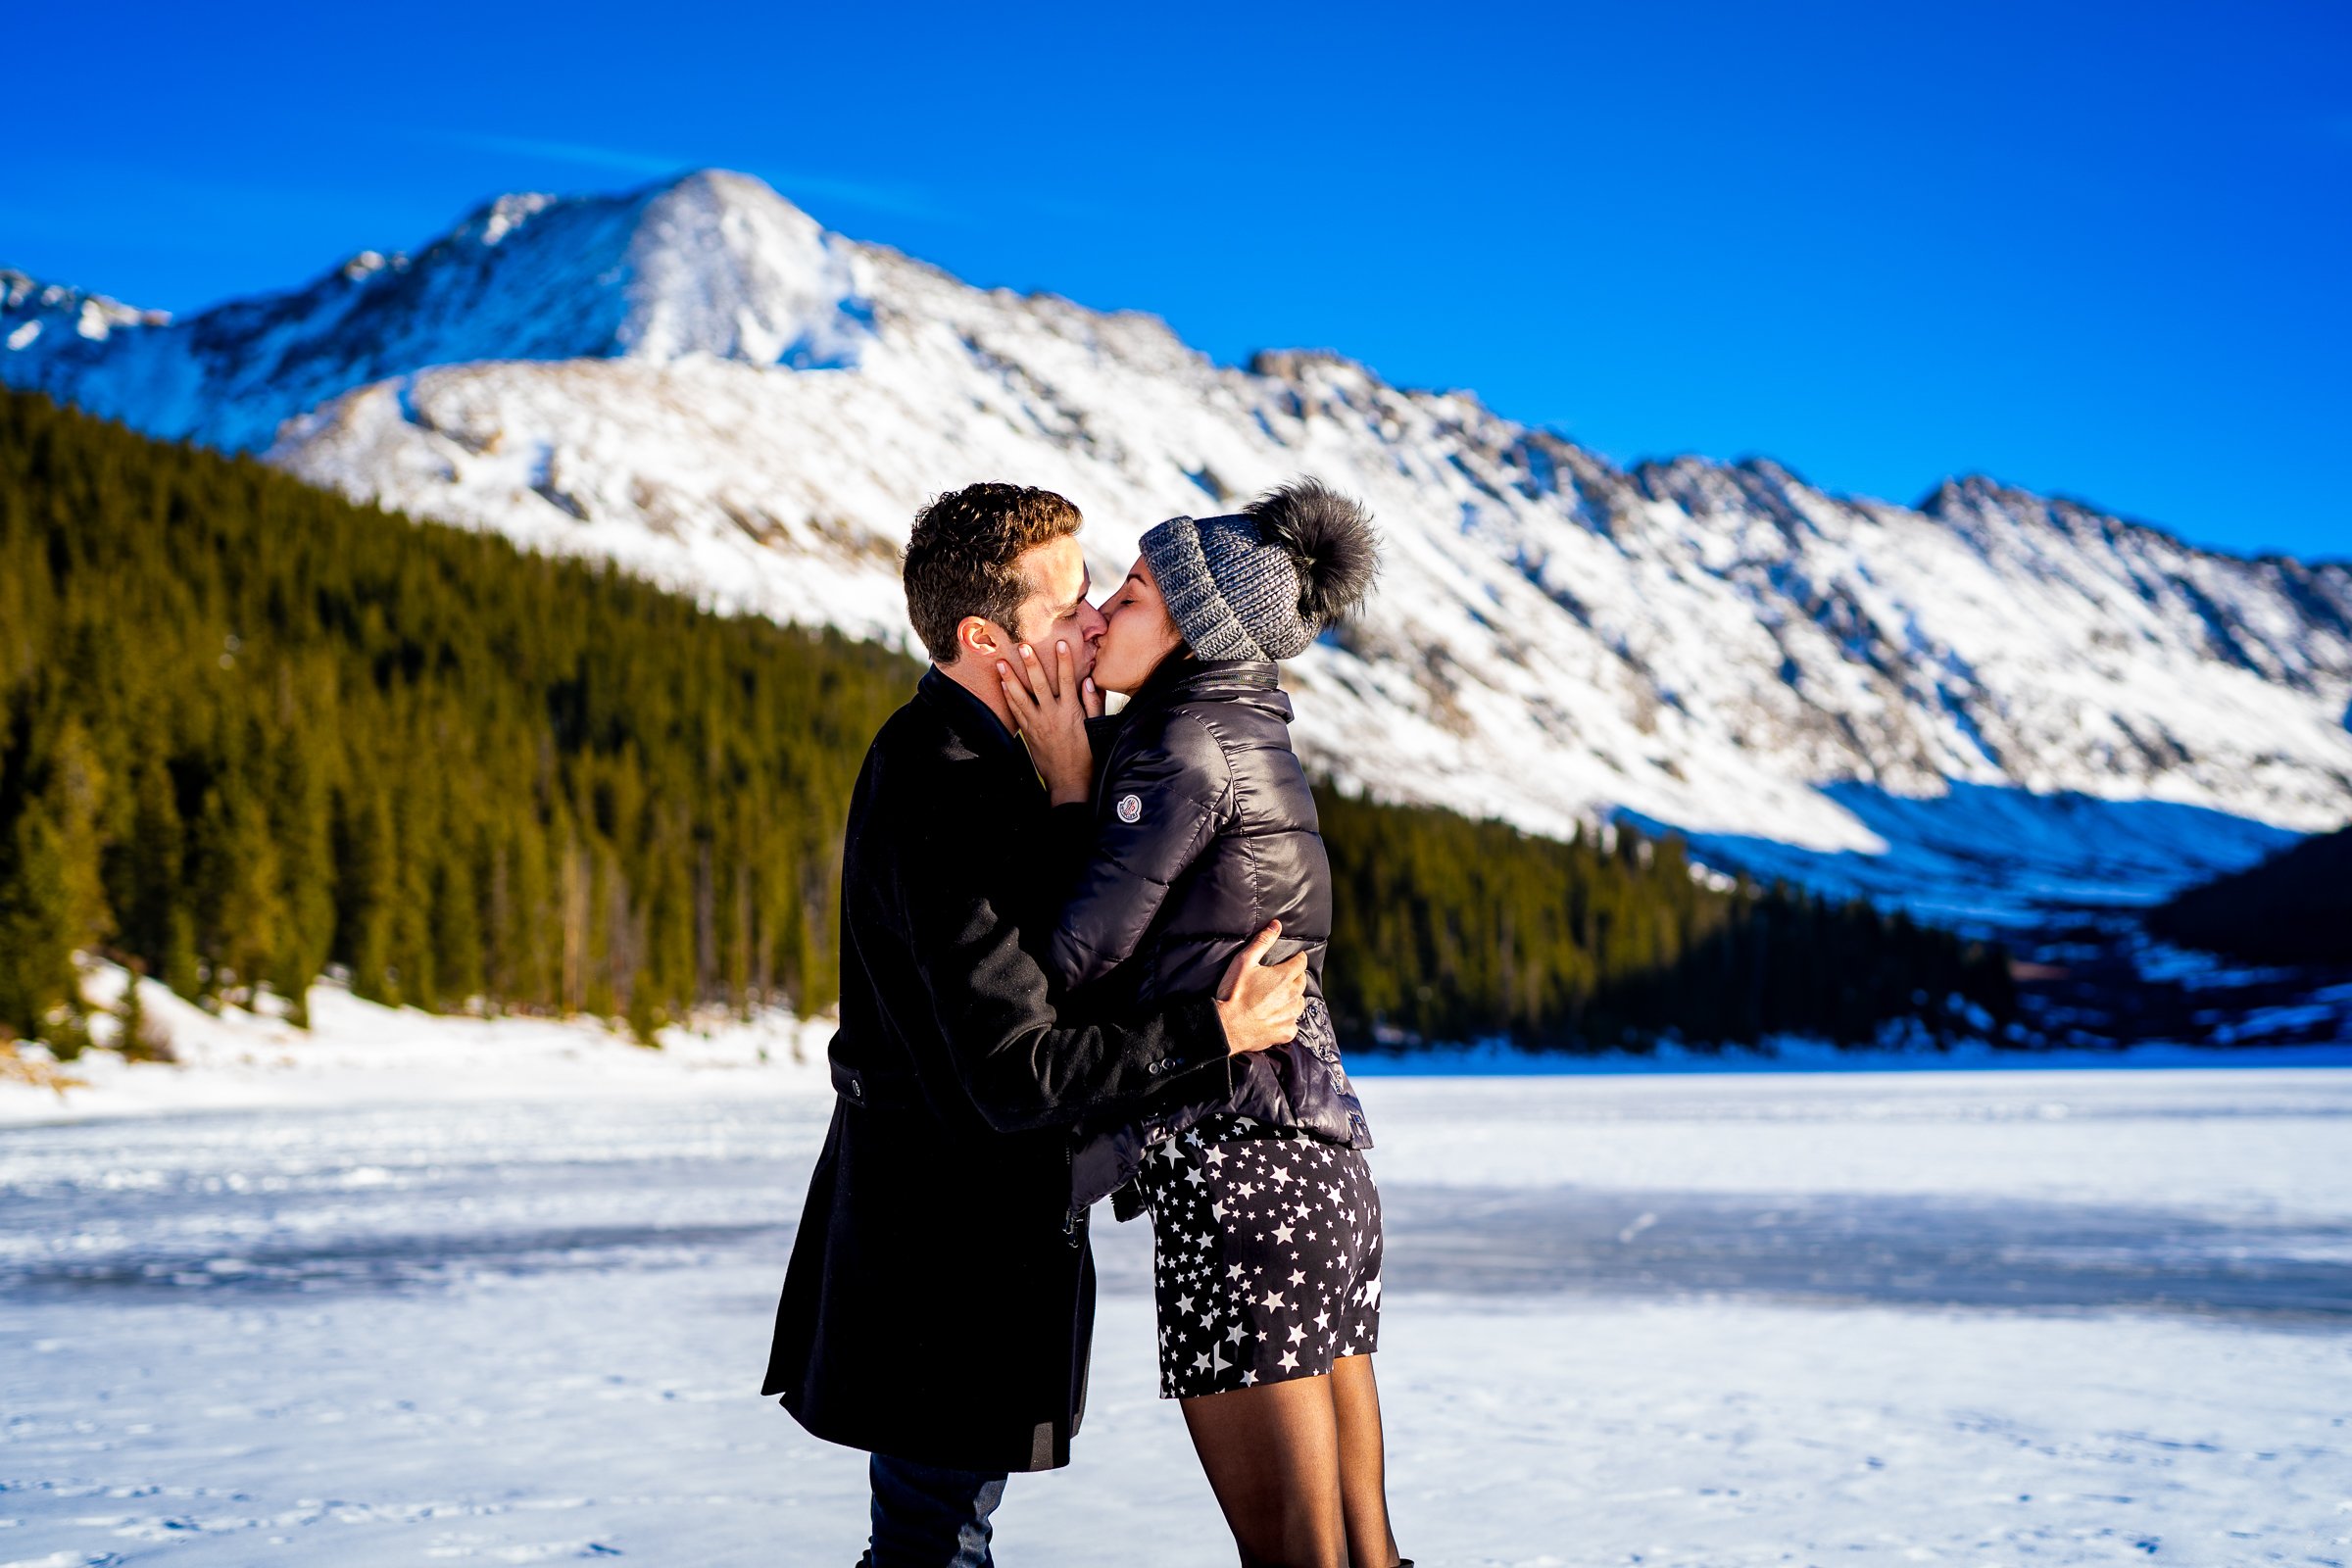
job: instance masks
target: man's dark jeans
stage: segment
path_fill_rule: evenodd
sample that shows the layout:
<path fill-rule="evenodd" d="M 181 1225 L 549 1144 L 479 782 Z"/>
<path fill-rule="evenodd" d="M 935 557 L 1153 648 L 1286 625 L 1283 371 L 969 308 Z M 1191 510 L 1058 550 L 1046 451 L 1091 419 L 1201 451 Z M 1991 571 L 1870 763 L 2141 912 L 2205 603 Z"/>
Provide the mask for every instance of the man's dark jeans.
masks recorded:
<path fill-rule="evenodd" d="M 864 1568 L 993 1568 L 991 1516 L 1003 1498 L 1007 1475 L 944 1468 L 874 1454 L 869 1461 L 872 1532 Z"/>

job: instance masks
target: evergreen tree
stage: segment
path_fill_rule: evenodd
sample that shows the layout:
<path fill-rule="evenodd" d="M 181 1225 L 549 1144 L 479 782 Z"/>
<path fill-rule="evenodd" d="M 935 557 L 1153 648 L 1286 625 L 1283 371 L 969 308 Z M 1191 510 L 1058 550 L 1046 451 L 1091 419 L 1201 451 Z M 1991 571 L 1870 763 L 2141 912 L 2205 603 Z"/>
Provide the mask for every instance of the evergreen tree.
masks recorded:
<path fill-rule="evenodd" d="M 28 1038 L 45 1036 L 51 1012 L 74 1002 L 75 989 L 73 876 L 68 863 L 67 836 L 51 818 L 44 804 L 36 803 L 24 809 L 15 823 L 5 874 L 0 874 L 0 1029 Z"/>
<path fill-rule="evenodd" d="M 133 810 L 129 837 L 120 848 L 112 880 L 123 891 L 122 940 L 131 951 L 164 955 L 159 967 L 169 983 L 174 966 L 172 951 L 175 940 L 190 937 L 186 921 L 174 921 L 184 899 L 183 866 L 184 835 L 171 773 L 160 758 L 150 754 L 139 762 L 133 785 Z M 182 960 L 193 969 L 192 948 Z"/>
<path fill-rule="evenodd" d="M 348 963 L 353 993 L 372 1001 L 397 1002 L 392 986 L 393 943 L 392 908 L 398 895 L 397 853 L 391 830 L 391 814 L 378 781 L 370 777 L 352 783 L 338 799 L 333 833 L 336 900 L 335 934 L 331 948 Z"/>

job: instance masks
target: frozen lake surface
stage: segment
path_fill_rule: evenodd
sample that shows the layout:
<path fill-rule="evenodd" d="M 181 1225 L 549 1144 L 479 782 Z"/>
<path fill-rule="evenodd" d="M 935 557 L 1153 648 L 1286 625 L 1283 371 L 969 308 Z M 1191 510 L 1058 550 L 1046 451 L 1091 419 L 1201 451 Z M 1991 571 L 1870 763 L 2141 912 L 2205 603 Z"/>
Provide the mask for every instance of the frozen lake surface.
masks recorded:
<path fill-rule="evenodd" d="M 1422 1564 L 1918 1562 L 2352 1563 L 2352 1071 L 2278 1068 L 1365 1080 L 1391 1239 L 1382 1375 L 1399 1541 Z M 617 1555 L 660 1564 L 853 1563 L 862 1542 L 861 1457 L 811 1442 L 757 1389 L 776 1288 L 829 1099 L 718 1073 L 690 1091 L 262 1108 L 0 1130 L 0 1565 L 521 1562 Z M 1216 1564 L 1231 1557 L 1173 1407 L 1152 1398 L 1148 1232 L 1099 1215 L 1104 1290 L 1091 1410 L 1069 1471 L 1014 1480 L 998 1538 L 1006 1563 Z"/>

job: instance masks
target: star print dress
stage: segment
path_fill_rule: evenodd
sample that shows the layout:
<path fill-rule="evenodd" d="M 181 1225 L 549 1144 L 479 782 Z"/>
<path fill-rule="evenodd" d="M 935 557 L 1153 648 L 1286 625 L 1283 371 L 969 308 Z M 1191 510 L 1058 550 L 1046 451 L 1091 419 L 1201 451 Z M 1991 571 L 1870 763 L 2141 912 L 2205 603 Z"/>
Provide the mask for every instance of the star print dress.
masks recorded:
<path fill-rule="evenodd" d="M 1138 1179 L 1152 1219 L 1161 1397 L 1187 1398 L 1331 1372 L 1335 1358 L 1376 1349 L 1380 1315 L 1382 1232 L 1378 1195 L 1362 1153 L 1291 1130 L 1221 1112 L 1152 1147 Z"/>

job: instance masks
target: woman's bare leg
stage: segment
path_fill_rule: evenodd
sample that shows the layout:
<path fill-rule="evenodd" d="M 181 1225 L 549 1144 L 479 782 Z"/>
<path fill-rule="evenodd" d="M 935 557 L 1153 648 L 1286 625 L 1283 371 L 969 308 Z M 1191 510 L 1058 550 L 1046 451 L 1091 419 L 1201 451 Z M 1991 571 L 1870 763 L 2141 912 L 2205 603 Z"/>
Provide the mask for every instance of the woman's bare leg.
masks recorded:
<path fill-rule="evenodd" d="M 1312 1376 L 1182 1400 L 1183 1413 L 1199 1456 L 1237 1544 L 1244 1568 L 1349 1568 L 1347 1522 L 1343 1512 L 1339 1436 L 1330 1376 Z"/>
<path fill-rule="evenodd" d="M 1394 1568 L 1399 1561 L 1385 1495 L 1385 1451 L 1379 1398 L 1370 1353 L 1339 1357 L 1329 1380 L 1336 1418 L 1336 1436 L 1343 1511 L 1351 1568 Z"/>

